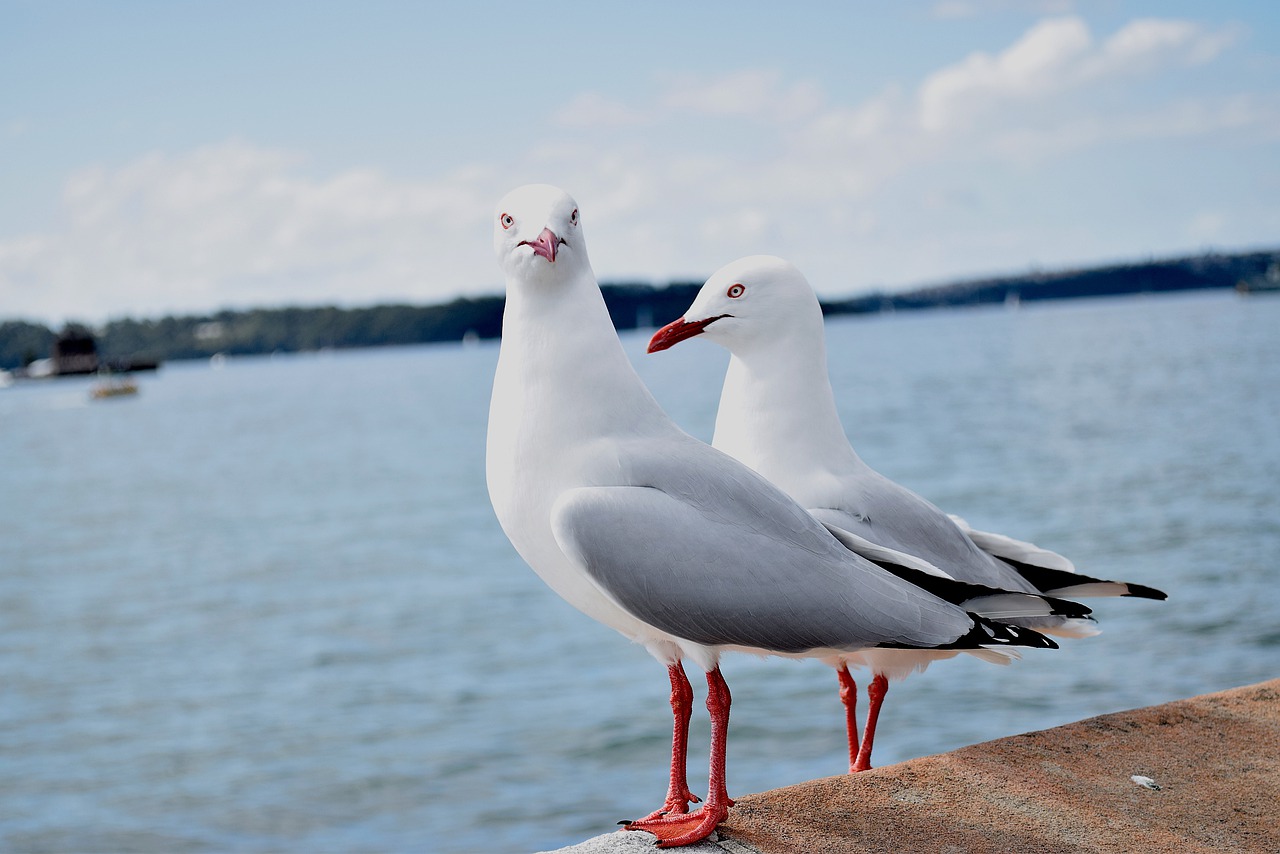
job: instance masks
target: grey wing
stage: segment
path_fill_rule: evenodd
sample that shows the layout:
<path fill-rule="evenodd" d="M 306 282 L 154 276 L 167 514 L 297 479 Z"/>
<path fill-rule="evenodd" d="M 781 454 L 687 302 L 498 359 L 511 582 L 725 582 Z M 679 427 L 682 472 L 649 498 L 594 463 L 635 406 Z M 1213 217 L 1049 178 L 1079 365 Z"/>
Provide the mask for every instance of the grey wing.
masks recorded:
<path fill-rule="evenodd" d="M 847 490 L 860 497 L 859 505 L 866 508 L 865 515 L 854 514 L 843 508 L 816 508 L 810 512 L 829 511 L 844 514 L 835 524 L 852 534 L 878 546 L 896 550 L 924 560 L 957 579 L 1013 591 L 1035 593 L 1037 589 L 1010 566 L 979 548 L 954 521 L 934 505 L 910 490 L 876 473 L 869 477 L 862 477 Z"/>
<path fill-rule="evenodd" d="M 859 527 L 861 521 L 847 511 L 829 508 L 812 508 L 808 511 L 816 519 L 842 544 L 851 551 L 871 561 L 879 563 L 892 563 L 921 571 L 938 577 L 951 578 L 949 574 L 925 560 L 914 555 L 874 543 L 855 533 L 850 529 Z"/>
<path fill-rule="evenodd" d="M 1045 599 L 1041 594 L 1020 591 L 1009 591 L 970 582 L 956 580 L 927 562 L 915 556 L 880 546 L 851 533 L 843 527 L 857 521 L 843 511 L 818 509 L 811 512 L 845 547 L 863 557 L 888 569 L 894 574 L 916 584 L 972 613 L 1003 621 L 1016 621 L 1020 624 L 1042 629 L 1058 628 L 1064 617 L 1087 617 L 1091 610 L 1074 602 Z M 903 569 L 917 573 L 903 573 Z M 944 579 L 938 583 L 932 579 Z"/>
<path fill-rule="evenodd" d="M 553 508 L 552 524 L 558 544 L 622 607 L 645 622 L 679 638 L 706 645 L 733 645 L 787 653 L 819 649 L 851 650 L 878 645 L 930 647 L 951 643 L 974 628 L 965 612 L 850 554 L 818 527 L 793 529 L 787 523 L 772 526 L 765 516 L 748 525 L 720 502 L 706 506 L 649 486 L 581 487 L 564 493 Z"/>

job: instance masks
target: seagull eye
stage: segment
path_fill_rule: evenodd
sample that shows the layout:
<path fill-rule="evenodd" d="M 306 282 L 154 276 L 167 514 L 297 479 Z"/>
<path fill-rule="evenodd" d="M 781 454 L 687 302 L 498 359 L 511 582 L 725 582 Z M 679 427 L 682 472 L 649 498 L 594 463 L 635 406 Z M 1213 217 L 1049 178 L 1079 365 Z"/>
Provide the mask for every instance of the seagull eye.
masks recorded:
<path fill-rule="evenodd" d="M 513 217 L 507 213 L 503 213 L 500 217 L 500 221 L 504 229 L 510 229 L 514 223 Z"/>
<path fill-rule="evenodd" d="M 578 210 L 575 208 L 572 212 L 570 216 L 570 224 L 575 226 L 578 224 L 579 216 Z"/>
<path fill-rule="evenodd" d="M 729 298 L 736 299 L 741 297 L 745 292 L 745 286 L 739 283 L 735 283 L 728 288 L 726 294 Z"/>

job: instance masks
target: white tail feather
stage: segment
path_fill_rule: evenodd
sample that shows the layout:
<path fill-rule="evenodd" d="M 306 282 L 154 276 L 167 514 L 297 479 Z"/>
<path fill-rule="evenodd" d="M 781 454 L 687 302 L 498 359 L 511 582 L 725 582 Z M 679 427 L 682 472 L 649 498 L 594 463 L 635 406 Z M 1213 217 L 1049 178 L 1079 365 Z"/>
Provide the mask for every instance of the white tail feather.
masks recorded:
<path fill-rule="evenodd" d="M 1076 572 L 1074 564 L 1064 556 L 1027 542 L 1014 539 L 1005 535 L 975 530 L 961 517 L 954 515 L 949 516 L 979 548 L 997 557 L 1009 559 L 1036 566 L 1070 572 Z"/>
<path fill-rule="evenodd" d="M 1094 620 L 1069 618 L 1064 620 L 1056 626 L 1044 627 L 1036 627 L 1043 634 L 1069 638 L 1084 638 L 1096 636 L 1102 631 Z"/>
<path fill-rule="evenodd" d="M 1019 660 L 1023 657 L 1017 649 L 1006 647 L 983 647 L 976 649 L 967 649 L 963 651 L 990 663 L 1006 666 L 1015 660 Z"/>

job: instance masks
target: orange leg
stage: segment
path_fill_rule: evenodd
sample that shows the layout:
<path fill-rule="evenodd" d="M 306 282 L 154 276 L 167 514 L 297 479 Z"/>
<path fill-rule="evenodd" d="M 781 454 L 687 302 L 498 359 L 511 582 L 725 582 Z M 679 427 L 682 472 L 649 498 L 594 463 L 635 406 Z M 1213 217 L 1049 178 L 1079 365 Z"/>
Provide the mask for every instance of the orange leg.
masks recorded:
<path fill-rule="evenodd" d="M 727 793 L 725 765 L 726 760 L 727 734 L 731 695 L 718 667 L 707 673 L 708 694 L 706 703 L 712 723 L 709 777 L 709 791 L 706 802 L 696 812 L 631 822 L 625 825 L 626 830 L 644 830 L 658 836 L 658 848 L 670 848 L 688 845 L 706 838 L 714 831 L 715 827 L 727 818 L 728 810 L 734 803 Z"/>
<path fill-rule="evenodd" d="M 686 772 L 689 726 L 692 710 L 693 690 L 681 663 L 677 661 L 668 668 L 671 685 L 670 701 L 673 717 L 672 751 L 669 788 L 663 806 L 640 821 L 647 821 L 669 814 L 686 814 L 690 803 L 697 803 L 700 799 L 689 791 Z"/>
<path fill-rule="evenodd" d="M 872 767 L 870 761 L 876 727 L 881 706 L 888 689 L 888 678 L 882 674 L 876 674 L 868 687 L 869 705 L 861 745 L 853 771 L 858 772 L 868 770 Z"/>
<path fill-rule="evenodd" d="M 837 672 L 840 685 L 839 696 L 845 707 L 849 757 L 849 769 L 851 774 L 858 770 L 856 766 L 859 753 L 859 743 L 858 726 L 856 716 L 857 694 L 857 686 L 846 665 L 842 665 Z"/>

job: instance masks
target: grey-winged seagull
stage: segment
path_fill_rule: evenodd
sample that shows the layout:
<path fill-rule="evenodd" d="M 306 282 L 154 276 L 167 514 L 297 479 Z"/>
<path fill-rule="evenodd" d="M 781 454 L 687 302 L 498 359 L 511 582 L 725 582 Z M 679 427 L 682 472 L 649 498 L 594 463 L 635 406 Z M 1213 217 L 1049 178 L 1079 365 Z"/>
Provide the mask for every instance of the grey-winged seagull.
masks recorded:
<path fill-rule="evenodd" d="M 662 848 L 688 844 L 708 836 L 732 806 L 725 783 L 725 747 L 731 696 L 718 666 L 723 651 L 826 658 L 868 650 L 960 650 L 998 661 L 1022 647 L 1052 648 L 1056 644 L 1037 633 L 974 615 L 850 552 L 796 502 L 749 468 L 683 432 L 668 418 L 636 375 L 616 336 L 589 262 L 577 205 L 564 191 L 545 185 L 528 185 L 506 195 L 494 212 L 494 244 L 507 287 L 502 339 L 490 410 L 487 450 L 488 488 L 497 518 L 516 549 L 545 582 L 576 608 L 644 646 L 669 669 L 674 720 L 671 780 L 666 801 L 654 814 L 626 826 L 656 834 Z M 691 814 L 680 732 L 692 694 L 681 663 L 688 658 L 706 670 L 712 730 L 709 791 L 703 807 Z"/>
<path fill-rule="evenodd" d="M 1009 590 L 1058 596 L 1133 596 L 1162 599 L 1166 596 L 1154 588 L 1079 575 L 1066 557 L 1002 535 L 972 530 L 960 517 L 950 517 L 921 497 L 870 468 L 853 450 L 839 418 L 827 370 L 823 317 L 815 292 L 797 268 L 774 256 L 752 256 L 727 264 L 706 282 L 683 317 L 655 332 L 648 349 L 651 354 L 699 334 L 727 348 L 731 353 L 716 420 L 713 445 L 740 460 L 790 494 L 850 549 L 875 562 L 909 566 L 928 572 L 939 568 L 959 580 Z M 865 653 L 837 663 L 848 726 L 851 772 L 868 769 L 878 714 L 890 679 L 905 675 L 910 656 Z M 1009 619 L 1013 623 L 1067 636 L 1086 636 L 1097 632 L 1090 618 L 1060 615 Z M 874 673 L 865 730 L 859 743 L 855 713 L 856 691 L 847 663 L 869 665 Z M 920 669 L 931 659 L 922 653 Z"/>

